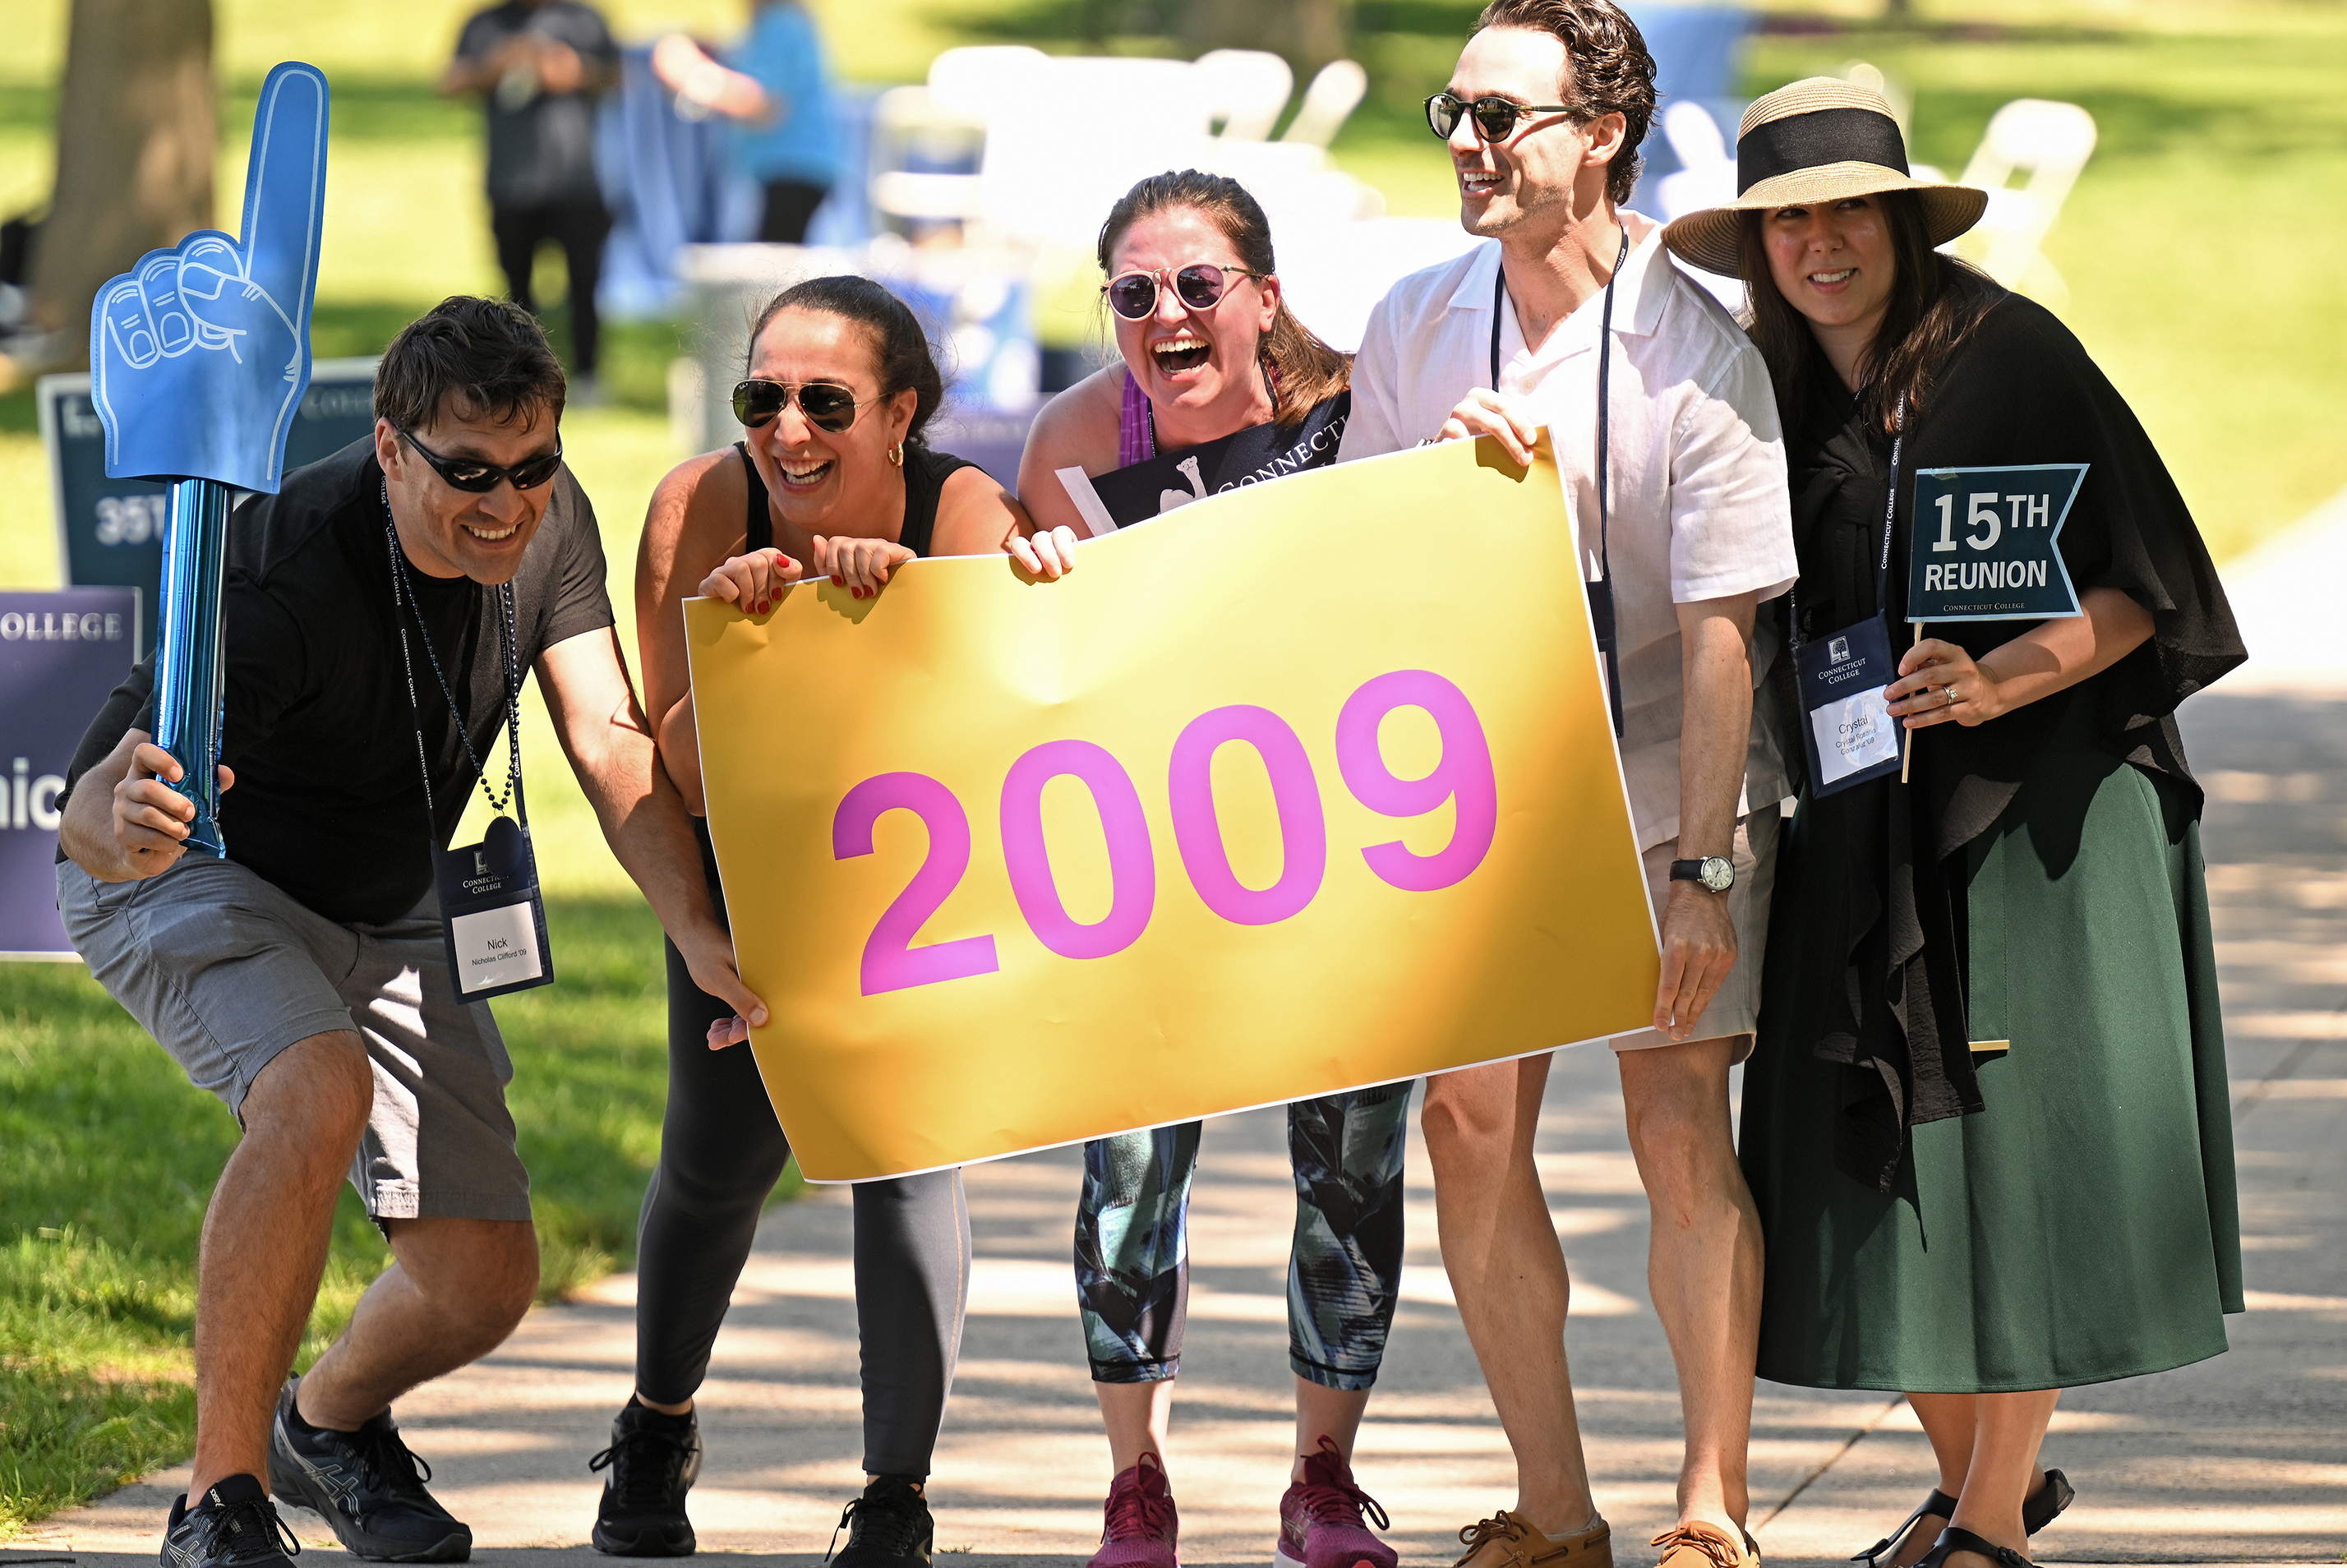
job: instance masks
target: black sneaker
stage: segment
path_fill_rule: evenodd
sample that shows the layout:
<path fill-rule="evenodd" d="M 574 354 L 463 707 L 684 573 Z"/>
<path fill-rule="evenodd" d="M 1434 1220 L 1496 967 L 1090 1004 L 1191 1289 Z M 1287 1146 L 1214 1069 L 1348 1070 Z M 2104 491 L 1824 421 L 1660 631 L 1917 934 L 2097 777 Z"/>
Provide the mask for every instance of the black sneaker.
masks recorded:
<path fill-rule="evenodd" d="M 282 1522 L 258 1479 L 247 1473 L 225 1477 L 204 1493 L 202 1501 L 191 1509 L 184 1493 L 173 1502 L 159 1558 L 160 1568 L 288 1568 L 292 1556 L 299 1554 L 301 1546 Z"/>
<path fill-rule="evenodd" d="M 930 1562 L 934 1533 L 932 1517 L 925 1499 L 922 1478 L 883 1475 L 870 1481 L 864 1493 L 843 1511 L 839 1527 L 850 1529 L 848 1544 L 834 1555 L 827 1551 L 825 1559 L 836 1568 L 925 1568 Z"/>
<path fill-rule="evenodd" d="M 632 1397 L 613 1422 L 611 1446 L 589 1459 L 590 1471 L 608 1471 L 591 1537 L 594 1547 L 606 1554 L 633 1556 L 684 1556 L 696 1553 L 696 1536 L 685 1512 L 685 1496 L 700 1474 L 703 1450 L 692 1411 L 676 1418 L 646 1408 Z"/>
<path fill-rule="evenodd" d="M 473 1538 L 468 1527 L 452 1517 L 424 1488 L 431 1469 L 407 1449 L 388 1410 L 351 1432 L 311 1427 L 299 1417 L 295 1406 L 296 1378 L 282 1391 L 273 1422 L 269 1463 L 271 1484 L 284 1501 L 311 1509 L 322 1515 L 345 1547 L 359 1558 L 398 1563 L 462 1562 L 468 1559 Z"/>

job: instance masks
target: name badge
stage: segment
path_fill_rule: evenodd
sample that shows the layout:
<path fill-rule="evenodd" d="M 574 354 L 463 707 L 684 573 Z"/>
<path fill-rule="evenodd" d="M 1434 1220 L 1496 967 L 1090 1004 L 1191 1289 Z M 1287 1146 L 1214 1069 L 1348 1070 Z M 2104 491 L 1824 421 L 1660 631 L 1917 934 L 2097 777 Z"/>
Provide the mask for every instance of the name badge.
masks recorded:
<path fill-rule="evenodd" d="M 1886 620 L 1880 615 L 1799 644 L 1794 651 L 1813 795 L 1821 796 L 1900 771 L 1901 729 L 1887 709 L 1885 689 L 1898 676 Z"/>
<path fill-rule="evenodd" d="M 527 829 L 501 814 L 491 822 L 481 844 L 435 852 L 436 878 L 452 980 L 461 999 L 476 1002 L 553 981 L 545 913 Z"/>

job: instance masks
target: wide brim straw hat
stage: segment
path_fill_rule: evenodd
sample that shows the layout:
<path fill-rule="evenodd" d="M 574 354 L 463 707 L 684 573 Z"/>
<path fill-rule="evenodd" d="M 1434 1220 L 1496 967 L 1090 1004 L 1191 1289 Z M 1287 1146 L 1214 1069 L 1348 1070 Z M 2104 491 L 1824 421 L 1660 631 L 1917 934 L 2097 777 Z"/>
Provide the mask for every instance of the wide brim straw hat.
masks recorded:
<path fill-rule="evenodd" d="M 1876 90 L 1835 77 L 1812 77 L 1791 83 L 1752 102 L 1739 123 L 1737 151 L 1737 197 L 1733 203 L 1684 215 L 1666 226 L 1664 240 L 1673 251 L 1700 268 L 1731 276 L 1739 275 L 1738 214 L 1894 190 L 1915 191 L 1921 202 L 1931 243 L 1936 247 L 1971 229 L 1981 218 L 1989 198 L 1981 189 L 1918 180 L 1911 177 L 1903 138 L 1887 100 Z"/>

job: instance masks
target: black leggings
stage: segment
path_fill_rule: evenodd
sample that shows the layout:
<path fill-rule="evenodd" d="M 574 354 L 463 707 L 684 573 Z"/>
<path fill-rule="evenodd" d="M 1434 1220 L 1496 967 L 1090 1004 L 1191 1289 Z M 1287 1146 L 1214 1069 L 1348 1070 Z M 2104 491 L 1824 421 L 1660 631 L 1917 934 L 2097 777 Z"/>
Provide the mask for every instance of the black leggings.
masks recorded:
<path fill-rule="evenodd" d="M 786 1164 L 789 1149 L 746 1044 L 712 1052 L 705 1041 L 710 1023 L 733 1015 L 731 1007 L 698 989 L 673 943 L 666 944 L 671 1074 L 660 1161 L 644 1201 L 640 1228 L 637 1389 L 659 1404 L 680 1404 L 692 1397 L 705 1377 L 713 1342 L 749 1253 L 762 1208 Z M 928 1475 L 957 1357 L 969 1276 L 970 1228 L 960 1173 L 958 1170 L 860 1184 L 854 1187 L 854 1252 L 867 1475 Z"/>
<path fill-rule="evenodd" d="M 762 242 L 803 244 L 811 219 L 829 192 L 828 188 L 794 180 L 778 180 L 766 182 L 759 238 Z"/>
<path fill-rule="evenodd" d="M 596 298 L 604 244 L 612 222 L 600 199 L 591 198 L 543 205 L 492 208 L 492 230 L 499 263 L 507 279 L 509 297 L 527 310 L 537 313 L 532 283 L 536 251 L 545 242 L 554 242 L 562 249 L 569 278 L 567 297 L 572 341 L 572 369 L 582 377 L 595 374 L 600 355 L 600 315 Z"/>

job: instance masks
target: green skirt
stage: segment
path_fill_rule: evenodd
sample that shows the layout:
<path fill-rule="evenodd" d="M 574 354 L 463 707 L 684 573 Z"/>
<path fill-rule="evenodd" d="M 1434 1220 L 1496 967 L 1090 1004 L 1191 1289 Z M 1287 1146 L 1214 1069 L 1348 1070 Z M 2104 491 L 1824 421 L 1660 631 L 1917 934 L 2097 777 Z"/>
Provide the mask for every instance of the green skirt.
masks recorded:
<path fill-rule="evenodd" d="M 2186 789 L 2107 755 L 2073 723 L 2055 738 L 2001 818 L 1960 857 L 1968 902 L 1970 1031 L 1975 1041 L 2010 1040 L 2003 1052 L 1975 1054 L 1984 1112 L 1912 1127 L 1892 1193 L 1881 1194 L 1837 1170 L 1830 1155 L 1841 1069 L 1811 1054 L 1824 1021 L 1766 1005 L 1743 1085 L 1740 1148 L 1768 1245 L 1758 1375 L 1786 1384 L 1918 1392 L 2002 1392 L 2075 1386 L 2168 1369 L 2224 1352 L 2223 1314 L 2243 1310 L 2229 1092 L 2198 820 Z M 1844 962 L 1814 935 L 1833 930 L 1844 847 L 1804 834 L 1807 800 L 1781 850 L 1768 953 L 1768 996 L 1819 995 L 1825 988 L 1791 985 L 1792 966 Z"/>

